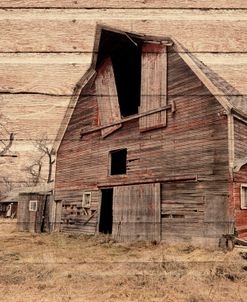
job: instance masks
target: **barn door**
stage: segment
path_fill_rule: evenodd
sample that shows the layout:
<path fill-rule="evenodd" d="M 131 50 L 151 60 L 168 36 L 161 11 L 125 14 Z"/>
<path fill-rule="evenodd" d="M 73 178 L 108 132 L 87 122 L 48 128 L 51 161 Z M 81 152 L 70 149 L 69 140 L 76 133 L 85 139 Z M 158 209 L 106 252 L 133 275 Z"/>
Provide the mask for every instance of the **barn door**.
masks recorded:
<path fill-rule="evenodd" d="M 42 232 L 43 223 L 44 219 L 46 204 L 46 199 L 44 195 L 39 195 L 38 193 L 37 198 L 38 202 L 38 206 L 36 214 L 35 228 L 35 232 L 39 233 Z"/>
<path fill-rule="evenodd" d="M 101 66 L 98 71 L 97 76 L 95 82 L 97 97 L 99 112 L 99 120 L 101 126 L 106 126 L 110 124 L 115 123 L 121 120 L 121 116 L 120 109 L 118 101 L 117 89 L 116 87 L 114 73 L 112 63 L 110 58 L 107 58 Z M 121 123 L 115 125 L 107 127 L 101 130 L 102 137 L 105 137 L 121 127 Z"/>
<path fill-rule="evenodd" d="M 141 96 L 140 113 L 148 112 L 162 107 L 167 105 L 167 49 L 166 45 L 158 44 L 147 43 L 143 45 L 142 54 Z M 166 126 L 166 111 L 163 111 L 155 113 L 143 117 L 139 119 L 140 127 L 140 131 L 146 131 L 157 128 Z"/>
<path fill-rule="evenodd" d="M 146 184 L 115 187 L 113 190 L 113 225 L 112 234 L 114 238 L 121 241 L 130 240 L 155 240 L 160 241 L 160 186 L 159 182 L 154 184 Z"/>

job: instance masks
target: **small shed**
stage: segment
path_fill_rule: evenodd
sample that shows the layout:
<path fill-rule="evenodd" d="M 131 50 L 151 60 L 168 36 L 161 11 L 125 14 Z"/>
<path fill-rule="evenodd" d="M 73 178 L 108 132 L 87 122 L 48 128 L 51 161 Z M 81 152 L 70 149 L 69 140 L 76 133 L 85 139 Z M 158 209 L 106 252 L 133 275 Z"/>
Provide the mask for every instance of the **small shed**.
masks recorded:
<path fill-rule="evenodd" d="M 18 213 L 17 220 L 17 227 L 18 231 L 27 231 L 40 233 L 41 232 L 51 232 L 53 229 L 52 217 L 53 209 L 53 195 L 52 184 L 44 184 L 44 185 L 33 187 L 27 188 L 19 193 Z"/>
<path fill-rule="evenodd" d="M 5 218 L 16 218 L 17 214 L 18 200 L 19 195 L 19 191 L 17 190 L 12 190 L 12 191 L 5 193 L 0 200 L 0 217 Z"/>

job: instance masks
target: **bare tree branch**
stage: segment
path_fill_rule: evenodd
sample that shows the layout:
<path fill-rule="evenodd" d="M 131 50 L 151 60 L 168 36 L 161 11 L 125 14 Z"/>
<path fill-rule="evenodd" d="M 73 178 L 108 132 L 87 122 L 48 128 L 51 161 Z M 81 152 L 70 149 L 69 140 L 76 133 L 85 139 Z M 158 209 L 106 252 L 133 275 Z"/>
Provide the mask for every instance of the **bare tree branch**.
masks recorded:
<path fill-rule="evenodd" d="M 8 176 L 4 176 L 3 178 L 2 176 L 2 180 L 4 184 L 5 188 L 5 190 L 3 191 L 7 192 L 11 191 L 13 188 L 13 184 L 9 178 Z"/>
<path fill-rule="evenodd" d="M 1 141 L 4 146 L 2 150 L 0 150 L 0 156 L 4 156 L 8 151 L 11 147 L 13 143 L 14 139 L 14 134 L 12 133 L 10 133 L 9 138 L 7 144 L 4 143 L 4 140 L 1 140 Z"/>
<path fill-rule="evenodd" d="M 0 147 L 0 156 L 5 156 L 13 145 L 14 137 L 14 133 L 10 133 L 10 132 L 8 129 L 8 119 L 2 114 L 0 114 L 0 145 L 1 143 L 2 147 Z"/>
<path fill-rule="evenodd" d="M 31 176 L 32 182 L 35 186 L 36 185 L 42 180 L 44 180 L 44 178 L 42 178 L 42 171 L 44 167 L 44 161 L 46 157 L 48 161 L 48 172 L 47 176 L 45 179 L 46 183 L 50 183 L 54 181 L 52 178 L 53 166 L 55 162 L 55 159 L 53 158 L 54 154 L 52 147 L 50 146 L 50 142 L 46 135 L 42 135 L 44 136 L 39 140 L 35 141 L 34 146 L 36 149 L 40 154 L 39 158 L 33 160 L 31 164 L 25 168 L 25 171 Z"/>

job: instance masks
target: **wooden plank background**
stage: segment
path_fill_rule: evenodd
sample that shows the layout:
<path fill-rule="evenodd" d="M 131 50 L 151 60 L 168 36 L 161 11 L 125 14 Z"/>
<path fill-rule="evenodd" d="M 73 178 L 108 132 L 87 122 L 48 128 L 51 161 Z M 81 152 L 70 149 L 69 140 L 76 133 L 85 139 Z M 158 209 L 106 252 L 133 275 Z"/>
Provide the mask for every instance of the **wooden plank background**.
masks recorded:
<path fill-rule="evenodd" d="M 26 8 L 78 8 L 120 8 L 118 7 L 127 8 L 192 8 L 247 8 L 247 3 L 243 0 L 181 0 L 128 0 L 124 1 L 120 0 L 5 0 L 1 5 L 1 7 L 21 8 L 25 7 Z"/>
<path fill-rule="evenodd" d="M 90 65 L 92 55 L 95 31 L 98 24 L 115 27 L 121 30 L 131 31 L 152 35 L 173 37 L 183 44 L 187 49 L 224 78 L 242 93 L 247 95 L 247 25 L 247 1 L 243 0 L 228 1 L 224 0 L 215 1 L 211 0 L 202 1 L 190 0 L 139 0 L 133 1 L 101 0 L 97 1 L 75 0 L 71 1 L 63 0 L 8 0 L 0 2 L 0 113 L 7 117 L 10 131 L 14 132 L 16 139 L 13 150 L 18 153 L 18 158 L 1 158 L 0 187 L 2 177 L 7 176 L 17 185 L 23 181 L 24 175 L 23 168 L 30 160 L 30 156 L 33 152 L 32 141 L 46 133 L 52 142 L 55 137 L 71 96 L 74 86 Z"/>

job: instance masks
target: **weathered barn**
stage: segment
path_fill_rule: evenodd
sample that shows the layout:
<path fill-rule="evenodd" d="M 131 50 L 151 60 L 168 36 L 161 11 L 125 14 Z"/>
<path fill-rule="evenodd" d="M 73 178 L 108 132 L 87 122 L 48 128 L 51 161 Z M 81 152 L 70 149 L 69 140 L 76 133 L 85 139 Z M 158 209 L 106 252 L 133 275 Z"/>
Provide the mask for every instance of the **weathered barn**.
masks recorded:
<path fill-rule="evenodd" d="M 169 38 L 159 38 L 116 31 L 108 28 L 98 28 L 91 67 L 75 88 L 73 97 L 57 138 L 60 144 L 57 150 L 56 176 L 55 185 L 56 217 L 62 231 L 79 231 L 85 233 L 103 232 L 112 234 L 117 240 L 143 240 L 184 241 L 206 246 L 217 246 L 222 237 L 237 234 L 242 237 L 247 236 L 247 174 L 246 170 L 247 104 L 246 99 L 227 82 L 203 64 L 177 41 Z"/>
<path fill-rule="evenodd" d="M 17 227 L 18 231 L 22 231 L 37 232 L 37 233 L 44 232 L 50 232 L 54 230 L 53 205 L 53 193 L 51 184 L 47 184 L 45 185 L 39 185 L 41 186 L 27 188 L 20 190 L 19 197 L 18 208 L 17 223 Z"/>

